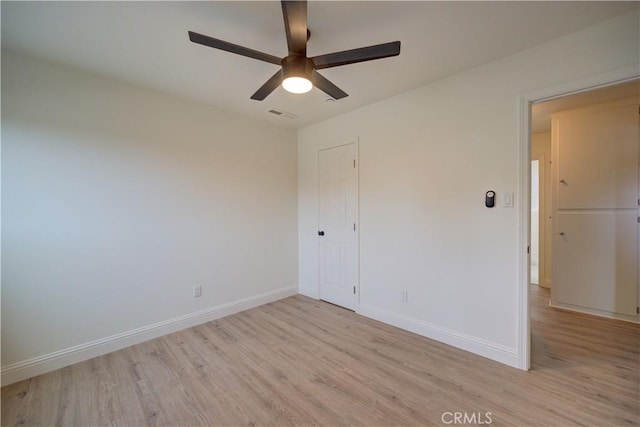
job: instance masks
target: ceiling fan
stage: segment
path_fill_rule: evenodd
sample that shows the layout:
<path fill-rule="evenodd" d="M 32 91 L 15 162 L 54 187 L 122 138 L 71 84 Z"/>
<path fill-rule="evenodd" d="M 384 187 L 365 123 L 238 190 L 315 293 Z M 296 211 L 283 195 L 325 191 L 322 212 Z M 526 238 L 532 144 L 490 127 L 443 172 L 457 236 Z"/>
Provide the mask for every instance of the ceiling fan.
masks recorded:
<path fill-rule="evenodd" d="M 399 55 L 401 42 L 397 41 L 311 57 L 307 57 L 307 42 L 310 36 L 310 32 L 307 27 L 307 1 L 286 1 L 281 2 L 289 55 L 281 59 L 275 56 L 204 35 L 189 31 L 189 37 L 192 42 L 281 66 L 275 74 L 250 97 L 261 102 L 280 85 L 286 90 L 293 93 L 305 93 L 315 86 L 336 100 L 349 95 L 318 73 L 317 70 L 394 56 Z"/>

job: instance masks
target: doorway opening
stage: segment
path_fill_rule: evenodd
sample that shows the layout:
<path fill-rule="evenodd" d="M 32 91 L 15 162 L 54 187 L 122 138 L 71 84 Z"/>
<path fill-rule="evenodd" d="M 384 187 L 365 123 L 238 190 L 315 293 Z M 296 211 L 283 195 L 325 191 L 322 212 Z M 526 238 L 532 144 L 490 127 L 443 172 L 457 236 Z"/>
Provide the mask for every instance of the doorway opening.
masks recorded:
<path fill-rule="evenodd" d="M 533 285 L 539 285 L 539 278 L 540 262 L 539 258 L 540 250 L 539 246 L 540 238 L 540 228 L 539 224 L 540 220 L 540 180 L 539 176 L 540 164 L 540 159 L 535 159 L 531 161 L 531 216 L 530 239 L 530 283 Z"/>
<path fill-rule="evenodd" d="M 559 176 L 559 125 L 557 120 L 552 130 L 552 116 L 561 118 L 562 112 L 587 111 L 607 105 L 625 104 L 623 100 L 638 99 L 640 92 L 640 80 L 636 77 L 606 80 L 597 85 L 589 85 L 549 96 L 531 97 L 527 102 L 530 116 L 528 161 L 529 171 L 527 184 L 529 188 L 529 242 L 530 250 L 527 279 L 527 317 L 529 342 L 533 347 L 543 331 L 537 331 L 536 327 L 545 328 L 554 327 L 540 317 L 550 315 L 549 305 L 554 286 L 554 280 L 567 275 L 558 275 L 559 268 L 568 263 L 567 250 L 563 254 L 562 240 L 566 238 L 564 227 L 571 215 L 575 216 L 581 206 L 571 206 L 564 217 L 558 214 L 559 195 L 567 191 L 568 185 L 566 179 Z M 637 286 L 640 273 L 636 257 L 640 249 L 640 240 L 636 226 L 634 239 L 631 245 L 636 261 L 630 276 L 635 285 L 632 304 L 640 306 L 640 291 Z M 627 214 L 640 216 L 640 208 L 634 201 L 640 201 L 640 182 L 635 182 L 635 195 L 633 199 L 635 207 L 627 207 Z M 605 210 L 597 205 L 594 209 L 585 210 L 590 221 Z M 528 348 L 529 360 L 525 361 L 527 369 L 532 358 L 536 358 L 535 353 Z M 578 252 L 575 243 L 569 257 Z M 620 237 L 613 236 L 611 240 L 616 244 Z M 639 321 L 632 316 L 622 320 Z M 582 168 L 589 175 L 589 171 L 586 166 Z M 602 315 L 594 309 L 593 314 Z M 590 310 L 576 310 L 584 313 Z M 637 133 L 636 129 L 636 151 L 637 147 Z M 636 169 L 638 164 L 636 152 Z"/>

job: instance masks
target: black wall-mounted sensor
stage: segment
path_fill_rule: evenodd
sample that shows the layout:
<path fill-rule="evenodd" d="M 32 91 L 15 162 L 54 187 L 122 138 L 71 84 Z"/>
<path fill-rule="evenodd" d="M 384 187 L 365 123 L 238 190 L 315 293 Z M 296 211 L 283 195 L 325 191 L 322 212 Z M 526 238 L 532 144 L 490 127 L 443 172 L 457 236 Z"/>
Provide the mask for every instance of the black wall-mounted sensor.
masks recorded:
<path fill-rule="evenodd" d="M 487 191 L 485 197 L 485 206 L 488 208 L 493 208 L 495 205 L 495 192 L 493 191 Z"/>

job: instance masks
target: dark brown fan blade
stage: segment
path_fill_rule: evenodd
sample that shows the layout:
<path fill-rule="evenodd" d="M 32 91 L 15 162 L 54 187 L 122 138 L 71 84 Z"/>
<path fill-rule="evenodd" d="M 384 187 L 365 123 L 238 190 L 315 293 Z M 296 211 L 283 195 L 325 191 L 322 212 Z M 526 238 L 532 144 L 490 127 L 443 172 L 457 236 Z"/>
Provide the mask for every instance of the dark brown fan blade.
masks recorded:
<path fill-rule="evenodd" d="M 233 53 L 247 57 L 278 65 L 281 65 L 281 58 L 241 46 L 237 45 L 217 39 L 190 31 L 188 33 L 191 41 L 195 43 Z"/>
<path fill-rule="evenodd" d="M 262 101 L 278 87 L 282 82 L 283 78 L 282 74 L 282 70 L 280 70 L 275 74 L 261 87 L 251 96 L 251 99 Z"/>
<path fill-rule="evenodd" d="M 365 47 L 317 56 L 312 58 L 316 69 L 322 69 L 356 63 L 399 55 L 401 42 L 396 41 L 387 43 Z"/>
<path fill-rule="evenodd" d="M 340 89 L 327 79 L 318 73 L 317 71 L 313 70 L 311 77 L 311 80 L 314 86 L 321 90 L 333 98 L 337 100 L 348 96 L 348 94 Z"/>
<path fill-rule="evenodd" d="M 281 2 L 289 54 L 301 55 L 306 57 L 307 31 L 307 1 L 283 1 Z"/>

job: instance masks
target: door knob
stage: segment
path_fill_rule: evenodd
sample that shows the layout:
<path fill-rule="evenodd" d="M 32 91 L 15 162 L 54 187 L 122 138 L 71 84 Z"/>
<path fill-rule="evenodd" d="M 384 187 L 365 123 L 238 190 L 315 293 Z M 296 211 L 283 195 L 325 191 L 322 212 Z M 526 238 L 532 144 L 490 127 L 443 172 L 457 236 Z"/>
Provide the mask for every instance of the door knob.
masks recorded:
<path fill-rule="evenodd" d="M 560 236 L 564 236 L 566 234 L 564 232 L 560 232 L 558 233 Z"/>
<path fill-rule="evenodd" d="M 558 182 L 565 184 L 566 182 L 566 180 L 564 179 L 560 179 L 560 181 Z"/>
<path fill-rule="evenodd" d="M 324 236 L 325 234 L 325 232 L 323 231 L 318 231 L 318 235 L 320 236 Z"/>

